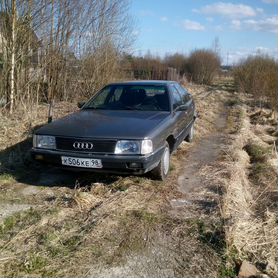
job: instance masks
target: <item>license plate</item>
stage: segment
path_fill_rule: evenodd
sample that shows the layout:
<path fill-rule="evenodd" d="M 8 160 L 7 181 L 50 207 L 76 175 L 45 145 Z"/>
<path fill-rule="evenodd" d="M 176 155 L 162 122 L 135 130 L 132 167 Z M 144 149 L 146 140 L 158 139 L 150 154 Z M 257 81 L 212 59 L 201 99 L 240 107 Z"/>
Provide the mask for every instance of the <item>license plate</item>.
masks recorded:
<path fill-rule="evenodd" d="M 70 157 L 63 156 L 61 157 L 62 165 L 77 167 L 88 168 L 103 168 L 101 160 L 99 159 L 84 158 Z"/>

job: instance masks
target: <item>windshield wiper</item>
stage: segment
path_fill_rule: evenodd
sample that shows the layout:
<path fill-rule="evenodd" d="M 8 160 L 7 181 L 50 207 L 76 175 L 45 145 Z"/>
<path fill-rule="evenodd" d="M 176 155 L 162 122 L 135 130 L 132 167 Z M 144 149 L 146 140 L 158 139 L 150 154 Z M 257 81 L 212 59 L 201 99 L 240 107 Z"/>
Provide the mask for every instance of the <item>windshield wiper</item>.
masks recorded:
<path fill-rule="evenodd" d="M 96 107 L 90 106 L 92 107 L 85 107 L 82 109 L 87 109 L 90 110 L 88 109 L 97 110 L 104 110 L 107 108 L 100 107 Z"/>
<path fill-rule="evenodd" d="M 140 107 L 128 106 L 124 106 L 124 109 L 127 110 L 144 110 Z"/>

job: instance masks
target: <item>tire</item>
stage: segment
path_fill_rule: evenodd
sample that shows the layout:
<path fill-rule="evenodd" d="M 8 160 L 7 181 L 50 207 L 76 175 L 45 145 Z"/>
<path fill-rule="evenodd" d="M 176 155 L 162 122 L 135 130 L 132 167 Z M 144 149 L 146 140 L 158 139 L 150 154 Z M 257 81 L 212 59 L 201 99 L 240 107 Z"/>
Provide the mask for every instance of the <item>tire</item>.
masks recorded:
<path fill-rule="evenodd" d="M 154 178 L 154 179 L 163 181 L 164 180 L 165 180 L 169 172 L 170 168 L 170 150 L 169 145 L 166 141 L 163 154 L 157 167 L 152 170 L 151 172 Z"/>
<path fill-rule="evenodd" d="M 185 139 L 185 141 L 190 142 L 192 142 L 194 137 L 194 123 L 193 123 L 190 128 L 189 133 Z"/>

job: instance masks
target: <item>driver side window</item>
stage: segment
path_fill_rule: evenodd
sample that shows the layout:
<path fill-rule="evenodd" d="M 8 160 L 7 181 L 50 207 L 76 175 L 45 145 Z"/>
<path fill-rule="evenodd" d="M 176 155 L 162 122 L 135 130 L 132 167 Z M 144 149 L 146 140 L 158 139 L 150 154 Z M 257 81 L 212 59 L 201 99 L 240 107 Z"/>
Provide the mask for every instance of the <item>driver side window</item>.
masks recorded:
<path fill-rule="evenodd" d="M 172 96 L 173 103 L 172 103 L 174 111 L 177 107 L 178 107 L 182 105 L 182 98 L 178 91 L 173 84 L 172 86 L 171 84 L 170 89 Z"/>

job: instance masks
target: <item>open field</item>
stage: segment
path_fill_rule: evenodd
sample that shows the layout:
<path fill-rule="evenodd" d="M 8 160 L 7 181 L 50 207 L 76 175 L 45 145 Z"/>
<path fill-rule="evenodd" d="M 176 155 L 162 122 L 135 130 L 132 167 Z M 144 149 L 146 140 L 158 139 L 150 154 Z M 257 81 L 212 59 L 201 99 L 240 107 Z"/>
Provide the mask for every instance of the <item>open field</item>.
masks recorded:
<path fill-rule="evenodd" d="M 268 110 L 255 108 L 247 97 L 235 92 L 232 80 L 226 79 L 217 81 L 213 86 L 186 85 L 194 97 L 197 106 L 198 118 L 196 122 L 195 139 L 192 145 L 184 142 L 173 155 L 170 175 L 164 183 L 153 181 L 150 177 L 114 176 L 67 172 L 51 167 L 39 165 L 31 160 L 28 153 L 33 129 L 43 124 L 47 114 L 47 106 L 41 106 L 38 110 L 24 116 L 17 110 L 12 118 L 1 115 L 0 124 L 0 276 L 65 277 L 197 277 L 233 277 L 237 275 L 243 261 L 248 261 L 255 265 L 258 271 L 276 277 L 277 273 L 277 206 L 278 196 L 276 179 L 277 153 L 275 146 L 277 139 L 277 127 Z M 76 109 L 73 103 L 57 103 L 54 112 L 55 117 L 60 117 Z"/>

